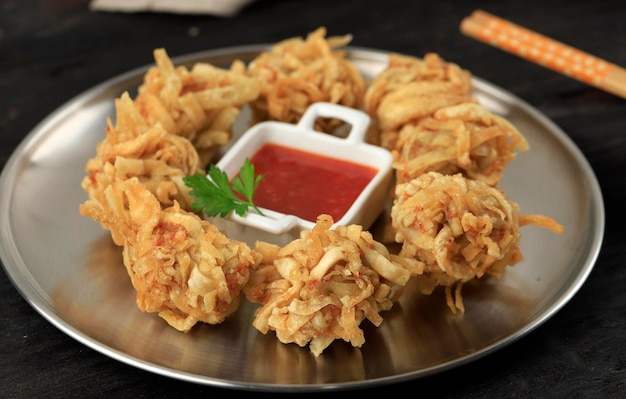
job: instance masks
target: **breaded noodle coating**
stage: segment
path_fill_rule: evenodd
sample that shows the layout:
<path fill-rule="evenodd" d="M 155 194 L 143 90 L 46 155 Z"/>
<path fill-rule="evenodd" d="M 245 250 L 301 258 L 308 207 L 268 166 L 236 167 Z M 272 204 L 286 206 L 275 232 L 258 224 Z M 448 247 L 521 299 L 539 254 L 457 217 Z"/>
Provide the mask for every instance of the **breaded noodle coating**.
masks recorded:
<path fill-rule="evenodd" d="M 364 101 L 365 110 L 373 119 L 380 130 L 379 144 L 386 148 L 391 149 L 395 148 L 398 132 L 403 125 L 415 122 L 421 118 L 428 116 L 440 108 L 469 101 L 472 88 L 470 72 L 461 68 L 456 64 L 447 62 L 434 53 L 427 53 L 423 59 L 391 53 L 389 59 L 387 67 L 375 77 L 367 89 Z"/>
<path fill-rule="evenodd" d="M 371 234 L 358 225 L 340 226 L 334 231 L 328 230 L 335 221 L 328 215 L 320 215 L 313 230 L 302 232 L 301 237 L 281 248 L 273 244 L 258 242 L 256 248 L 262 255 L 263 259 L 244 290 L 249 301 L 261 303 L 262 307 L 255 312 L 254 327 L 264 334 L 271 330 L 275 331 L 278 339 L 284 343 L 295 343 L 301 346 L 308 345 L 316 357 L 336 339 L 342 339 L 356 347 L 361 347 L 365 340 L 359 325 L 365 318 L 378 327 L 383 320 L 379 313 L 390 308 L 411 275 L 422 273 L 423 263 L 413 260 L 406 260 L 391 255 L 383 245 L 374 241 Z"/>
<path fill-rule="evenodd" d="M 251 272 L 259 258 L 256 252 L 243 243 L 228 238 L 213 225 L 193 213 L 183 211 L 176 202 L 169 208 L 163 209 L 157 198 L 134 177 L 126 181 L 116 181 L 105 189 L 106 203 L 96 204 L 90 201 L 80 207 L 81 214 L 92 218 L 109 227 L 112 235 L 123 241 L 123 261 L 137 294 L 136 299 L 139 309 L 145 312 L 155 312 L 177 330 L 188 332 L 198 321 L 217 325 L 235 311 L 240 303 L 242 287 L 247 283 Z"/>
<path fill-rule="evenodd" d="M 135 102 L 149 125 L 161 124 L 168 132 L 185 137 L 191 141 L 200 155 L 203 167 L 208 164 L 218 149 L 228 143 L 233 134 L 232 127 L 243 106 L 259 96 L 259 85 L 257 80 L 246 76 L 243 62 L 235 60 L 228 71 L 206 63 L 195 63 L 190 70 L 183 66 L 175 67 L 164 49 L 156 49 L 153 54 L 157 65 L 152 67 L 145 74 L 143 83 L 139 88 Z"/>
<path fill-rule="evenodd" d="M 248 74 L 259 79 L 261 85 L 259 98 L 251 103 L 255 123 L 270 119 L 290 123 L 297 123 L 308 107 L 315 102 L 330 102 L 358 109 L 362 106 L 365 89 L 364 79 L 354 64 L 346 58 L 345 52 L 334 49 L 346 45 L 353 39 L 351 35 L 325 38 L 326 28 L 320 27 L 304 39 L 299 37 L 284 40 L 273 45 L 270 51 L 263 52 L 248 64 Z M 331 118 L 320 118 L 315 127 L 322 132 L 331 133 L 341 125 L 341 121 Z"/>
<path fill-rule="evenodd" d="M 197 153 L 190 141 L 185 138 L 168 133 L 160 124 L 149 126 L 139 113 L 128 93 L 124 93 L 121 97 L 115 100 L 116 116 L 116 126 L 112 124 L 111 119 L 107 117 L 106 138 L 97 145 L 96 156 L 86 163 L 86 175 L 81 184 L 90 199 L 101 203 L 105 202 L 104 190 L 115 181 L 122 181 L 135 177 L 151 191 L 164 206 L 171 206 L 176 199 L 185 209 L 191 209 L 192 200 L 188 194 L 188 189 L 181 178 L 197 173 L 204 173 Z"/>
<path fill-rule="evenodd" d="M 392 224 L 396 232 L 396 241 L 402 244 L 399 256 L 423 261 L 425 265 L 424 275 L 419 276 L 426 294 L 438 285 L 445 286 L 448 305 L 454 313 L 457 309 L 464 310 L 460 291 L 464 282 L 480 278 L 486 274 L 500 277 L 505 267 L 514 265 L 523 259 L 519 246 L 520 238 L 519 226 L 525 224 L 536 224 L 558 233 L 563 231 L 563 227 L 548 217 L 520 217 L 518 204 L 506 198 L 503 192 L 482 182 L 468 179 L 459 174 L 446 176 L 436 172 L 429 172 L 408 182 L 396 186 L 396 198 L 391 210 Z M 452 299 L 452 289 L 456 285 L 455 299 Z"/>
<path fill-rule="evenodd" d="M 394 156 L 393 166 L 396 171 L 396 183 L 406 182 L 427 172 L 434 171 L 444 174 L 453 174 L 460 173 L 469 178 L 482 181 L 492 186 L 497 186 L 508 163 L 514 159 L 519 152 L 528 150 L 529 146 L 525 138 L 508 120 L 492 113 L 483 106 L 476 103 L 465 103 L 439 109 L 431 116 L 422 119 L 418 122 L 405 125 L 401 129 Z"/>

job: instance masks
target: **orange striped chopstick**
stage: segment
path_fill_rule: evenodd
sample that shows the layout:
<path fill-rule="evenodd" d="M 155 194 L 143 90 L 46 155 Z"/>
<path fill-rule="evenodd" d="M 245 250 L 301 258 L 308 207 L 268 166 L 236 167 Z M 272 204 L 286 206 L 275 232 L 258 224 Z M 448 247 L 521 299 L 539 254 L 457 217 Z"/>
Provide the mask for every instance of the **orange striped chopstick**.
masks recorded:
<path fill-rule="evenodd" d="M 567 76 L 626 99 L 626 70 L 614 64 L 530 30 L 480 10 L 476 10 L 461 22 L 461 32 L 466 35 Z"/>

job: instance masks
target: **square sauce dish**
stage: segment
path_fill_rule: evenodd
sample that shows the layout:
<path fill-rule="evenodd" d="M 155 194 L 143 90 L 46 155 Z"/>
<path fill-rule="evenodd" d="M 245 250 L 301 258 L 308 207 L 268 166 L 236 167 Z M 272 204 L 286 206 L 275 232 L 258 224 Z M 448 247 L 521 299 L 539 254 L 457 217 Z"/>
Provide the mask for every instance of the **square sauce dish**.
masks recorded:
<path fill-rule="evenodd" d="M 216 164 L 231 180 L 236 177 L 247 158 L 254 165 L 256 176 L 262 173 L 263 177 L 254 194 L 253 201 L 260 209 L 263 216 L 251 208 L 243 217 L 233 212 L 224 217 L 213 217 L 208 219 L 231 237 L 252 244 L 258 240 L 283 245 L 300 237 L 300 232 L 314 227 L 317 216 L 323 213 L 333 215 L 334 223 L 333 228 L 338 225 L 360 224 L 367 230 L 382 212 L 391 192 L 393 158 L 388 150 L 366 142 L 365 138 L 371 121 L 369 116 L 362 111 L 331 103 L 319 102 L 311 105 L 297 124 L 272 121 L 261 122 L 248 129 L 233 145 Z M 350 129 L 345 138 L 314 130 L 315 123 L 318 118 L 334 118 L 346 123 Z"/>

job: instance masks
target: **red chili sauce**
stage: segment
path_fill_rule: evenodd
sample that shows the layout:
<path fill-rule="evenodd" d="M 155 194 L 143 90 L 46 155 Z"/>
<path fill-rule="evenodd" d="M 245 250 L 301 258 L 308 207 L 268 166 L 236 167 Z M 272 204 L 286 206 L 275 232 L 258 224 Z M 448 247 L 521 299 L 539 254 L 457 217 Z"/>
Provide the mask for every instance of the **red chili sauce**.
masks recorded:
<path fill-rule="evenodd" d="M 253 200 L 258 206 L 287 214 L 291 214 L 310 221 L 315 222 L 318 216 L 323 213 L 331 215 L 335 221 L 341 219 L 378 171 L 374 168 L 275 144 L 269 143 L 259 149 L 250 159 L 255 168 L 256 174 L 265 174 L 254 194 Z"/>

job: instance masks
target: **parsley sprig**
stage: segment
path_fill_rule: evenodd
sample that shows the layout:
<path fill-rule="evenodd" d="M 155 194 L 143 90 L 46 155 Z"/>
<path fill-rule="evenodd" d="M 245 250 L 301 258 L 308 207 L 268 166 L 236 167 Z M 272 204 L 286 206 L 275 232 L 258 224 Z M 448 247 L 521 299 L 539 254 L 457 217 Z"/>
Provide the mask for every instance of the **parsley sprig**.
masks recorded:
<path fill-rule="evenodd" d="M 184 177 L 183 180 L 186 186 L 191 188 L 189 194 L 195 197 L 192 206 L 196 211 L 202 211 L 209 217 L 220 215 L 218 216 L 224 217 L 233 211 L 240 216 L 244 216 L 248 211 L 251 206 L 259 214 L 264 216 L 263 212 L 253 203 L 253 194 L 264 175 L 262 174 L 255 176 L 255 168 L 248 158 L 246 158 L 244 164 L 241 168 L 238 175 L 232 181 L 232 186 L 227 174 L 214 164 L 210 166 L 208 177 L 200 173 L 190 176 Z M 245 201 L 235 194 L 236 192 L 245 198 Z"/>

